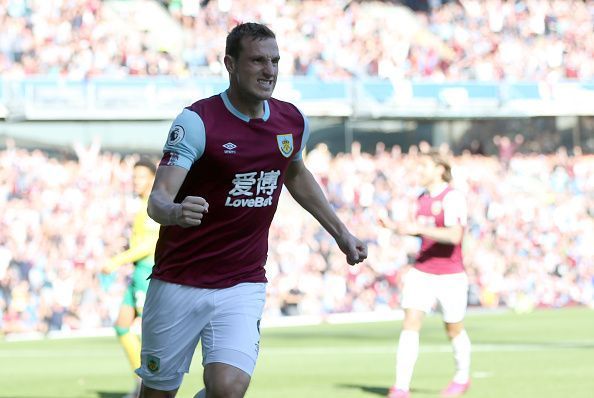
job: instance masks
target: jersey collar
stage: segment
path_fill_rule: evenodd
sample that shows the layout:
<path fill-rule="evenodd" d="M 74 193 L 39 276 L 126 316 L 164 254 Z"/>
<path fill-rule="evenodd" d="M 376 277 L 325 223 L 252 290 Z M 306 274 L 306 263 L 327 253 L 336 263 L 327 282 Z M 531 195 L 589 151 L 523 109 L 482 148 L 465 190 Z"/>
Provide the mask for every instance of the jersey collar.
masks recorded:
<path fill-rule="evenodd" d="M 241 112 L 234 107 L 228 97 L 226 90 L 220 94 L 225 106 L 233 115 L 242 120 L 246 122 L 250 122 L 251 118 Z M 270 110 L 269 105 L 267 99 L 264 102 L 264 113 L 261 119 L 264 121 L 268 120 L 270 116 Z"/>
<path fill-rule="evenodd" d="M 427 192 L 428 191 L 431 197 L 436 197 L 443 193 L 446 188 L 448 187 L 448 183 L 444 182 L 433 186 L 431 190 L 428 189 Z"/>

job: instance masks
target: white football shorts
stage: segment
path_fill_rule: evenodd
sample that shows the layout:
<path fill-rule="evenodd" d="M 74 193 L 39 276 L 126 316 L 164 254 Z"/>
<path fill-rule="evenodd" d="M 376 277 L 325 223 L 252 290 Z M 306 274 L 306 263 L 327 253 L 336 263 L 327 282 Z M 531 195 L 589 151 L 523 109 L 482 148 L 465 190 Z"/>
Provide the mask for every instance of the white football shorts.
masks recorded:
<path fill-rule="evenodd" d="M 266 283 L 242 283 L 229 288 L 219 289 L 204 289 L 170 283 L 151 278 L 148 290 L 142 320 L 142 338 L 141 367 L 135 371 L 142 378 L 145 385 L 151 388 L 166 391 L 175 390 L 181 385 L 184 373 L 188 373 L 197 344 L 201 340 L 202 348 L 203 366 L 212 363 L 223 363 L 239 368 L 251 376 L 255 367 L 259 349 L 260 332 L 259 327 L 265 300 Z"/>
<path fill-rule="evenodd" d="M 422 272 L 415 268 L 412 268 L 404 275 L 402 297 L 402 308 L 416 309 L 428 313 L 432 310 L 436 302 L 440 305 L 444 322 L 449 323 L 454 323 L 461 322 L 464 318 L 467 309 L 468 289 L 468 278 L 466 273 L 444 274 L 433 274 Z"/>

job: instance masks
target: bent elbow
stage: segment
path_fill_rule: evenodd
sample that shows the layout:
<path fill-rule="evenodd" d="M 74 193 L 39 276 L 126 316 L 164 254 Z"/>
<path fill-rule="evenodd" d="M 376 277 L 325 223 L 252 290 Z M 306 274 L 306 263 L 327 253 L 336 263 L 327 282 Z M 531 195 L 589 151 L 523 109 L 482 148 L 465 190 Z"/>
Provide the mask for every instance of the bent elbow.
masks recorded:
<path fill-rule="evenodd" d="M 463 229 L 459 228 L 453 228 L 455 229 L 451 230 L 450 243 L 453 245 L 458 245 L 462 243 L 464 233 Z"/>
<path fill-rule="evenodd" d="M 463 234 L 461 233 L 459 234 L 454 234 L 452 237 L 451 243 L 454 245 L 460 245 L 463 239 Z"/>
<path fill-rule="evenodd" d="M 154 206 L 152 202 L 152 193 L 150 197 L 149 195 L 149 199 L 147 205 L 147 213 L 150 218 L 156 221 L 157 221 L 155 218 Z"/>

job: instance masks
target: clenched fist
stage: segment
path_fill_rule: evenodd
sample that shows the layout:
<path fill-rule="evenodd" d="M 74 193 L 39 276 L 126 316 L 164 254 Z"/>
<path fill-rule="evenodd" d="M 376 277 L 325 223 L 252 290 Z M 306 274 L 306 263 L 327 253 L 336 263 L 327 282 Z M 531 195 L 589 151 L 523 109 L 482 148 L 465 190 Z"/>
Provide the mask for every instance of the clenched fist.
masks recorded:
<path fill-rule="evenodd" d="M 205 214 L 208 213 L 208 209 L 209 205 L 204 198 L 195 196 L 188 196 L 175 208 L 175 220 L 177 225 L 185 228 L 200 225 Z"/>

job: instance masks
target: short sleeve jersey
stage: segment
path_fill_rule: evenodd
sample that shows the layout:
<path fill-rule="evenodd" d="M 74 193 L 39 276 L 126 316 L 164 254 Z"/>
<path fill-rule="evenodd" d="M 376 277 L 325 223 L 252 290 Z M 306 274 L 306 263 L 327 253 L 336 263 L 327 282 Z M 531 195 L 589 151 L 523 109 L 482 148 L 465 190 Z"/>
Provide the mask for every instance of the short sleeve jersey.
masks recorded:
<path fill-rule="evenodd" d="M 457 225 L 465 227 L 467 220 L 467 209 L 465 199 L 462 193 L 444 185 L 444 189 L 438 194 L 433 196 L 428 192 L 424 192 L 418 199 L 418 208 L 416 218 L 418 223 L 425 226 L 442 227 L 451 227 Z M 462 253 L 462 242 L 456 245 L 440 243 L 422 236 L 421 243 L 421 249 L 416 258 L 415 267 L 421 271 L 433 274 L 448 274 L 464 272 Z"/>
<path fill-rule="evenodd" d="M 175 199 L 178 204 L 187 196 L 201 196 L 209 203 L 209 209 L 200 226 L 185 228 L 177 226 L 162 226 L 156 250 L 152 277 L 174 283 L 204 288 L 225 288 L 244 282 L 265 282 L 265 266 L 268 248 L 268 233 L 278 202 L 288 167 L 292 161 L 300 160 L 309 134 L 308 121 L 293 104 L 273 99 L 265 101 L 263 118 L 251 119 L 234 108 L 225 92 L 212 97 L 198 101 L 184 110 L 174 121 L 165 144 L 160 166 L 177 166 L 187 169 L 188 173 Z"/>

